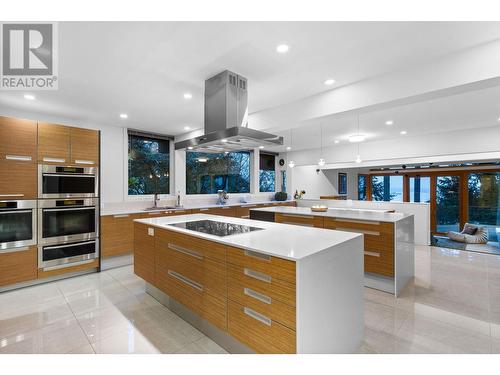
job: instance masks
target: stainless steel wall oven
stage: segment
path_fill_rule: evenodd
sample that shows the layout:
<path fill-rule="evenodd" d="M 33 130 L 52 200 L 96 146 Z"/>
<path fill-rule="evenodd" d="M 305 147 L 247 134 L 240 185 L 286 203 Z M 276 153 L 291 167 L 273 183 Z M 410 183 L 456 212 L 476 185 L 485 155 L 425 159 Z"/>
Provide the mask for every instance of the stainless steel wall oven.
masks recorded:
<path fill-rule="evenodd" d="M 40 164 L 38 167 L 38 198 L 67 198 L 80 197 L 89 198 L 98 196 L 98 168 L 94 167 L 78 167 L 70 166 L 44 165 Z"/>
<path fill-rule="evenodd" d="M 36 212 L 37 202 L 34 200 L 7 200 L 5 201 L 0 201 L 0 252 L 7 252 L 17 248 L 35 245 L 37 241 L 37 216 Z"/>

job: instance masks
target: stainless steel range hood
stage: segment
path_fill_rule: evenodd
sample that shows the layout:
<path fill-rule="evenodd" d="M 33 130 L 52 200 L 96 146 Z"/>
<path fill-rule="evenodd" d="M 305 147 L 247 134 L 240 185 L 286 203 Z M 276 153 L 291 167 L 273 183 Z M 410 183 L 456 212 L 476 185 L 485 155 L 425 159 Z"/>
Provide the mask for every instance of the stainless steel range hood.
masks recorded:
<path fill-rule="evenodd" d="M 204 131 L 204 135 L 175 143 L 175 150 L 184 149 L 194 150 L 201 152 L 218 153 L 228 151 L 250 150 L 262 146 L 278 146 L 283 144 L 283 137 L 248 128 L 248 104 L 247 79 L 227 70 L 205 81 Z"/>

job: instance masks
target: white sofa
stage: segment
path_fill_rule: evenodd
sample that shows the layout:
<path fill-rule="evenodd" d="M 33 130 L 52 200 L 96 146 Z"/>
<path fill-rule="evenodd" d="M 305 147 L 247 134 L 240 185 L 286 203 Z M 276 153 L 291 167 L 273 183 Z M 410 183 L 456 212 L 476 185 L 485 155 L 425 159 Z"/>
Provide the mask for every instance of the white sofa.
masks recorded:
<path fill-rule="evenodd" d="M 486 227 L 472 224 L 466 223 L 463 230 L 460 232 L 449 231 L 447 234 L 450 239 L 459 242 L 467 243 L 472 244 L 486 244 L 488 241 L 488 231 Z M 472 229 L 473 234 L 470 233 Z"/>

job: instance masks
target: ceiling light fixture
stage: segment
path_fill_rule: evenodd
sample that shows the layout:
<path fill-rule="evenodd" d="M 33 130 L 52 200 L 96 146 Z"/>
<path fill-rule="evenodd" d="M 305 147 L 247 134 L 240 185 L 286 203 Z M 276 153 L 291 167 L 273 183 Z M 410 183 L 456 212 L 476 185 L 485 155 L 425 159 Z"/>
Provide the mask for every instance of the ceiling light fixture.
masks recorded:
<path fill-rule="evenodd" d="M 34 95 L 29 94 L 25 94 L 24 97 L 26 100 L 34 100 L 36 99 Z"/>
<path fill-rule="evenodd" d="M 192 146 L 188 146 L 188 150 L 192 150 L 194 148 Z"/>
<path fill-rule="evenodd" d="M 260 148 L 258 149 L 264 149 L 264 146 L 262 145 L 258 147 Z"/>
<path fill-rule="evenodd" d="M 187 100 L 192 99 L 192 94 L 190 93 L 184 93 L 183 97 Z"/>
<path fill-rule="evenodd" d="M 277 46 L 276 49 L 277 52 L 283 54 L 288 52 L 289 48 L 289 46 L 285 44 L 281 44 Z"/>
<path fill-rule="evenodd" d="M 124 113 L 123 113 L 119 115 L 121 117 L 119 118 L 126 119 L 128 118 L 128 115 Z"/>
<path fill-rule="evenodd" d="M 335 81 L 334 79 L 328 79 L 324 81 L 324 84 L 328 86 L 332 85 L 336 82 Z"/>
<path fill-rule="evenodd" d="M 222 139 L 221 141 L 222 143 L 226 143 L 229 141 L 226 139 Z"/>
<path fill-rule="evenodd" d="M 336 144 L 339 144 L 340 142 L 340 141 L 336 139 L 337 140 L 334 140 L 335 145 Z"/>
<path fill-rule="evenodd" d="M 320 126 L 320 158 L 318 161 L 318 165 L 319 167 L 323 167 L 326 163 L 325 159 L 323 157 L 323 138 L 322 123 Z"/>
<path fill-rule="evenodd" d="M 365 141 L 366 137 L 365 135 L 361 134 L 355 134 L 357 135 L 352 135 L 348 137 L 349 142 L 353 143 L 357 143 Z"/>
<path fill-rule="evenodd" d="M 349 141 L 352 142 L 358 142 L 357 147 L 357 155 L 355 161 L 355 162 L 359 164 L 362 160 L 361 161 L 360 150 L 360 146 L 359 142 L 360 142 L 364 141 L 365 137 L 363 136 L 362 135 L 362 140 L 360 137 L 359 131 L 360 127 L 360 117 L 358 113 L 357 120 L 358 139 L 361 139 L 361 140 L 356 140 L 352 141 L 351 139 L 352 137 L 349 138 Z"/>
<path fill-rule="evenodd" d="M 191 128 L 188 126 L 184 126 L 184 130 L 187 131 L 189 131 Z"/>
<path fill-rule="evenodd" d="M 293 145 L 293 129 L 290 129 L 290 150 Z M 290 168 L 294 168 L 295 166 L 295 164 L 293 160 L 290 160 L 288 164 L 289 169 Z"/>
<path fill-rule="evenodd" d="M 394 121 L 390 120 L 389 120 L 384 123 L 387 125 L 393 125 L 394 123 Z"/>
<path fill-rule="evenodd" d="M 363 162 L 362 161 L 359 153 L 356 158 L 355 162 L 359 164 L 359 163 Z"/>
<path fill-rule="evenodd" d="M 407 133 L 408 132 L 404 130 L 399 133 L 402 135 L 406 135 Z"/>
<path fill-rule="evenodd" d="M 206 158 L 198 158 L 197 161 L 200 162 L 204 163 L 208 161 L 208 159 Z"/>
<path fill-rule="evenodd" d="M 286 150 L 290 151 L 291 150 L 291 146 L 287 146 L 286 149 Z"/>

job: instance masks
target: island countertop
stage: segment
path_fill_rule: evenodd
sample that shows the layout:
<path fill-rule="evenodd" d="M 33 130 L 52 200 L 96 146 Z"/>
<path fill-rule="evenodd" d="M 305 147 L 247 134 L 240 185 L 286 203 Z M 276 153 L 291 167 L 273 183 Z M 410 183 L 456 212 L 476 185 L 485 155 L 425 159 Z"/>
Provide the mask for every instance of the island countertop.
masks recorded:
<path fill-rule="evenodd" d="M 292 225 L 213 215 L 200 214 L 138 219 L 133 221 L 162 229 L 169 230 L 216 242 L 226 245 L 253 251 L 294 261 L 300 260 L 362 235 L 356 233 L 305 227 L 298 227 Z M 250 226 L 265 229 L 256 231 L 223 237 L 207 234 L 173 226 L 169 224 L 199 220 L 211 220 L 226 223 Z"/>
<path fill-rule="evenodd" d="M 284 207 L 279 207 L 257 208 L 251 210 L 254 211 L 259 211 L 270 212 L 288 215 L 313 216 L 337 218 L 368 221 L 389 222 L 394 223 L 414 215 L 402 213 L 393 213 L 382 210 L 356 209 L 342 208 L 330 208 L 325 212 L 313 212 L 310 207 L 290 207 L 282 206 Z"/>

